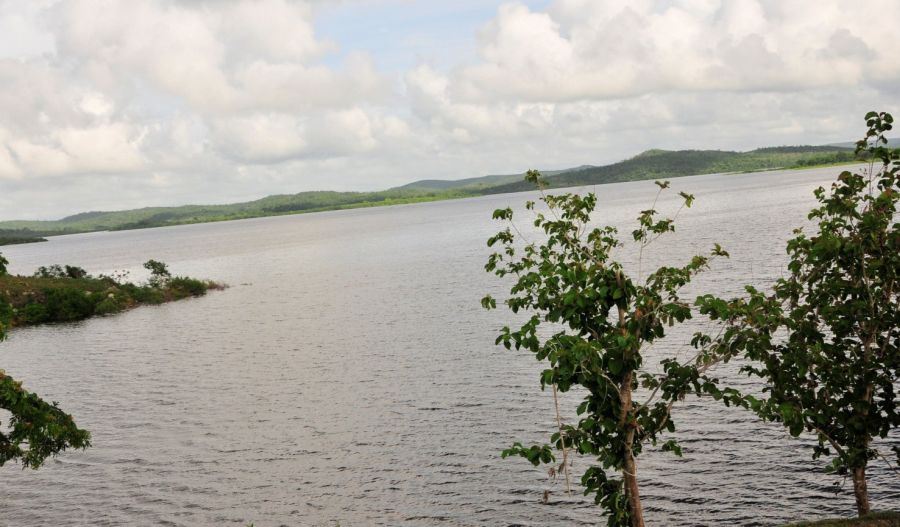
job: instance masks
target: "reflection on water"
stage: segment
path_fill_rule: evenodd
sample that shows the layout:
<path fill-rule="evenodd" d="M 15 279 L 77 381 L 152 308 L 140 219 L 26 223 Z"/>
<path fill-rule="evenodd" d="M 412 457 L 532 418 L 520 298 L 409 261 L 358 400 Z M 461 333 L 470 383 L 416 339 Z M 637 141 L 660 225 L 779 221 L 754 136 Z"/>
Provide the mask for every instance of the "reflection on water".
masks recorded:
<path fill-rule="evenodd" d="M 201 298 L 73 324 L 18 330 L 0 348 L 0 365 L 35 391 L 57 402 L 94 434 L 94 449 L 65 455 L 35 473 L 10 466 L 0 468 L 0 525 L 273 525 L 589 525 L 606 523 L 588 497 L 564 494 L 564 487 L 522 460 L 500 460 L 498 452 L 516 440 L 543 442 L 554 425 L 551 395 L 538 390 L 539 364 L 526 354 L 502 351 L 492 345 L 497 328 L 510 320 L 505 312 L 483 312 L 478 301 L 487 292 L 502 296 L 504 285 L 483 271 L 493 208 L 521 205 L 530 196 L 517 194 L 436 203 L 55 238 L 47 243 L 3 248 L 17 273 L 55 262 L 80 265 L 95 273 L 130 268 L 139 278 L 140 264 L 150 258 L 166 261 L 174 272 L 223 280 L 233 287 Z M 685 458 L 651 452 L 641 456 L 640 475 L 648 520 L 656 526 L 773 525 L 791 519 L 853 514 L 853 493 L 809 459 L 810 444 L 788 438 L 780 427 L 760 424 L 748 413 L 693 399 L 676 410 Z M 784 242 L 812 204 L 811 189 L 835 175 L 837 168 L 798 172 L 681 178 L 672 187 L 697 194 L 697 204 L 679 218 L 678 234 L 655 245 L 651 258 L 684 259 L 719 242 L 733 255 L 696 283 L 695 292 L 740 293 L 743 282 L 768 283 L 784 271 Z M 603 218 L 630 232 L 632 217 L 649 203 L 656 187 L 650 182 L 598 186 Z M 876 464 L 870 484 L 874 508 L 896 506 L 900 497 L 899 480 Z M 668 352 L 689 340 L 689 329 L 667 340 Z M 570 419 L 578 394 L 566 394 Z M 742 384 L 732 370 L 721 370 L 722 377 Z M 548 505 L 540 503 L 543 490 L 551 491 Z"/>

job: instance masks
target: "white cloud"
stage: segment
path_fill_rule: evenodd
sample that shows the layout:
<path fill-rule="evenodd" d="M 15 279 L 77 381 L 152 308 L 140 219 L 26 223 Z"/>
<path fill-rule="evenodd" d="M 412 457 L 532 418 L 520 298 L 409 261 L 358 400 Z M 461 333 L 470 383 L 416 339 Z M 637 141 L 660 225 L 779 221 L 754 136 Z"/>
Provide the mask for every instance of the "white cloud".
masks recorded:
<path fill-rule="evenodd" d="M 233 118 L 214 123 L 214 138 L 221 147 L 223 155 L 244 162 L 252 162 L 265 163 L 281 161 L 304 155 L 308 146 L 304 128 L 294 117 L 278 114 L 255 114 L 250 116 Z"/>
<path fill-rule="evenodd" d="M 863 113 L 874 108 L 900 111 L 900 61 L 896 61 L 894 36 L 900 17 L 895 0 L 873 0 L 849 9 L 843 0 L 557 0 L 542 12 L 513 1 L 501 6 L 472 38 L 478 54 L 457 63 L 423 63 L 395 77 L 378 71 L 380 49 L 350 49 L 316 35 L 316 19 L 323 1 L 257 0 L 44 0 L 29 2 L 0 1 L 0 175 L 0 204 L 4 217 L 62 214 L 82 210 L 197 201 L 230 201 L 307 189 L 380 189 L 419 178 L 456 177 L 614 161 L 648 148 L 742 148 L 853 139 Z"/>
<path fill-rule="evenodd" d="M 856 9 L 842 9 L 840 1 L 803 1 L 732 0 L 717 2 L 679 1 L 612 1 L 558 0 L 548 13 L 530 11 L 527 7 L 513 3 L 502 6 L 497 17 L 481 33 L 480 62 L 454 74 L 451 90 L 463 99 L 476 101 L 513 99 L 549 101 L 598 100 L 677 90 L 701 91 L 736 91 L 802 89 L 833 85 L 849 86 L 885 77 L 896 79 L 900 74 L 900 63 L 892 58 L 895 45 L 889 27 L 900 21 L 900 11 L 893 0 L 876 0 Z"/>

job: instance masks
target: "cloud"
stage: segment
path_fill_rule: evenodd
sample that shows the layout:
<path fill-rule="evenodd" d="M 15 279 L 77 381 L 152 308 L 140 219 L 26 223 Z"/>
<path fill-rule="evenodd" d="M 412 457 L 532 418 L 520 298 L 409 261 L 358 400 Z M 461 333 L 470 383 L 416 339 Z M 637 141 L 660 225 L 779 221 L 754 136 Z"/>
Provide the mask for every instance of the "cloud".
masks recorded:
<path fill-rule="evenodd" d="M 352 11 L 362 1 L 216 0 L 38 0 L 27 2 L 0 1 L 0 96 L 0 209 L 5 217 L 55 216 L 83 210 L 201 201 L 222 202 L 307 189 L 377 189 L 421 178 L 448 178 L 615 161 L 649 148 L 747 148 L 775 144 L 820 143 L 854 138 L 863 112 L 876 108 L 896 111 L 900 96 L 900 64 L 893 55 L 893 31 L 900 23 L 894 0 L 873 0 L 848 9 L 842 0 L 608 0 L 557 0 L 544 9 L 498 0 L 469 2 L 464 11 L 485 10 L 480 29 L 469 36 L 475 54 L 421 51 L 419 63 L 397 74 L 380 71 L 378 65 L 410 63 L 384 53 L 410 52 L 406 46 L 367 49 L 363 38 L 355 49 L 317 34 L 317 17 L 330 8 Z M 390 30 L 409 2 L 366 0 L 366 13 L 391 12 L 374 25 Z M 444 15 L 395 36 L 400 40 L 434 31 L 445 36 L 455 20 L 449 7 Z M 422 13 L 430 0 L 411 0 Z"/>
<path fill-rule="evenodd" d="M 496 17 L 480 34 L 480 63 L 463 68 L 454 75 L 451 90 L 461 99 L 479 101 L 513 99 L 535 101 L 603 100 L 670 91 L 751 91 L 805 89 L 833 85 L 849 86 L 886 77 L 896 79 L 900 74 L 900 63 L 892 58 L 893 45 L 890 28 L 900 17 L 892 0 L 879 0 L 854 10 L 840 9 L 841 2 L 782 2 L 761 0 L 697 1 L 612 1 L 560 0 L 547 12 L 536 12 L 516 3 L 502 5 Z"/>

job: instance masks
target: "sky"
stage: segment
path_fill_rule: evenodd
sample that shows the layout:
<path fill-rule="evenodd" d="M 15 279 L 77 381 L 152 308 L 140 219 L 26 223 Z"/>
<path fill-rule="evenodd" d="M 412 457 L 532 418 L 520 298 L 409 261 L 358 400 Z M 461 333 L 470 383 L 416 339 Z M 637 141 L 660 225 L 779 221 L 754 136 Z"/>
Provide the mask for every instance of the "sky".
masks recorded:
<path fill-rule="evenodd" d="M 856 139 L 864 132 L 862 116 L 871 109 L 900 112 L 900 64 L 895 29 L 900 26 L 900 4 L 895 0 L 539 0 L 525 1 L 463 0 L 0 0 L 0 219 L 54 219 L 77 212 L 192 203 L 227 203 L 307 190 L 376 190 L 426 178 L 450 179 L 615 162 L 650 148 L 747 150 L 762 146 L 829 143 Z"/>

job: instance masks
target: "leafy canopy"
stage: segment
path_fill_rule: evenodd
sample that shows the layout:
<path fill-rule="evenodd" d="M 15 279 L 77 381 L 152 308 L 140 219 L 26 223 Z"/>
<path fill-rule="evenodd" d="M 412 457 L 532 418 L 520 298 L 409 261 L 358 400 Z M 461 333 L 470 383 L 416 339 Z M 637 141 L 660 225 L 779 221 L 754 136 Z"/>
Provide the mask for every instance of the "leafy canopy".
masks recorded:
<path fill-rule="evenodd" d="M 671 406 L 689 394 L 709 393 L 717 397 L 733 397 L 733 391 L 721 391 L 705 373 L 712 365 L 729 357 L 720 355 L 710 336 L 697 333 L 692 343 L 696 351 L 691 359 L 683 362 L 665 356 L 656 368 L 645 368 L 647 346 L 665 336 L 666 328 L 692 319 L 692 306 L 678 292 L 709 265 L 712 258 L 728 256 L 717 244 L 709 255 L 697 255 L 684 264 L 659 267 L 645 278 L 630 276 L 613 254 L 622 245 L 613 226 L 592 226 L 591 217 L 598 204 L 595 194 L 542 194 L 543 212 L 532 202 L 526 203 L 526 209 L 532 211 L 539 241 L 527 241 L 514 222 L 512 208 L 496 210 L 492 216 L 508 226 L 489 239 L 488 245 L 499 249 L 489 257 L 485 270 L 513 281 L 508 298 L 503 302 L 512 312 L 531 315 L 517 328 L 504 327 L 495 341 L 506 348 L 527 349 L 547 365 L 540 378 L 541 388 L 551 385 L 564 392 L 578 386 L 585 396 L 577 408 L 578 422 L 573 425 L 561 425 L 549 444 L 526 447 L 519 442 L 502 454 L 521 456 L 535 464 L 556 462 L 555 452 L 562 451 L 565 460 L 568 449 L 597 460 L 580 478 L 585 491 L 607 510 L 609 525 L 642 524 L 634 461 L 647 443 L 679 455 L 682 450 L 674 438 L 663 440 L 663 435 L 676 431 Z M 632 238 L 642 253 L 661 236 L 675 230 L 674 218 L 660 217 L 655 205 L 640 213 Z M 487 295 L 481 302 L 486 309 L 496 308 L 498 301 Z M 695 197 L 681 192 L 682 208 L 690 207 Z M 531 170 L 526 179 L 540 186 L 540 173 Z M 639 386 L 645 389 L 642 401 L 633 400 L 633 393 Z M 670 187 L 668 182 L 657 182 L 660 194 Z"/>
<path fill-rule="evenodd" d="M 900 178 L 898 152 L 887 148 L 884 134 L 892 128 L 891 114 L 871 112 L 866 115 L 867 135 L 857 145 L 857 153 L 866 152 L 871 163 L 859 173 L 842 172 L 828 190 L 820 187 L 814 192 L 819 205 L 810 212 L 809 219 L 815 223 L 812 235 L 798 228 L 787 246 L 789 275 L 777 281 L 769 294 L 747 286 L 748 298 L 727 301 L 709 296 L 701 299 L 701 311 L 734 324 L 722 335 L 721 344 L 752 359 L 741 371 L 766 381 L 764 398 L 747 396 L 744 402 L 765 420 L 783 423 L 795 437 L 807 430 L 819 440 L 813 457 L 832 456 L 831 469 L 841 475 L 863 467 L 879 454 L 872 444 L 873 438 L 884 438 L 900 424 L 896 393 L 900 369 L 900 288 L 897 281 L 900 270 L 900 224 L 897 219 Z"/>

